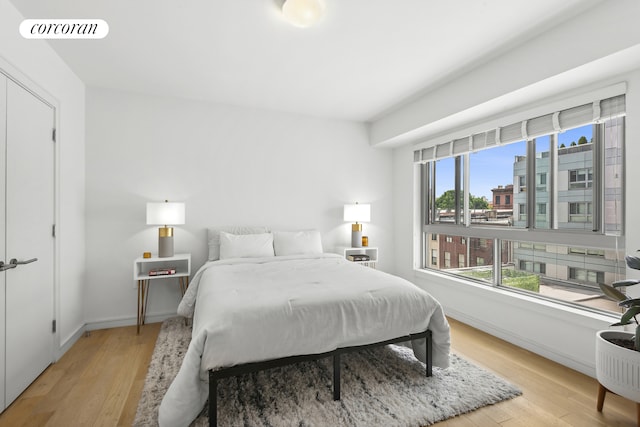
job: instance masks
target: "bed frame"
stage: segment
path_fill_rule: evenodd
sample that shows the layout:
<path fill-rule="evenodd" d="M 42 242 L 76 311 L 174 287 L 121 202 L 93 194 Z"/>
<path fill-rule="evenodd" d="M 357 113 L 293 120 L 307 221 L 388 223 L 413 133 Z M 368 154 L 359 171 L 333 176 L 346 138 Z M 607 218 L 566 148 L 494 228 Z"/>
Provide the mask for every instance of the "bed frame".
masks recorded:
<path fill-rule="evenodd" d="M 213 427 L 217 426 L 217 385 L 219 379 L 280 367 L 300 362 L 316 360 L 328 357 L 333 357 L 333 400 L 340 400 L 340 354 L 376 347 L 423 338 L 426 338 L 426 377 L 432 376 L 432 334 L 430 329 L 420 333 L 412 334 L 384 341 L 366 345 L 339 348 L 335 350 L 323 353 L 307 355 L 294 356 L 252 363 L 243 364 L 217 370 L 209 370 L 209 426 Z"/>

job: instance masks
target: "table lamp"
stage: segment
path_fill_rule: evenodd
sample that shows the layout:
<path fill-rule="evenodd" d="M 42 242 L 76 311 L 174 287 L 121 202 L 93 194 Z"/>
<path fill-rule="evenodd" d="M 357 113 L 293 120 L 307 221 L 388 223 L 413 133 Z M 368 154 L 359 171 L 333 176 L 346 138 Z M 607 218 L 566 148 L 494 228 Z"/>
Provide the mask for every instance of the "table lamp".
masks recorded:
<path fill-rule="evenodd" d="M 168 225 L 180 225 L 185 224 L 185 204 L 180 202 L 168 202 L 166 199 L 165 202 L 151 202 L 147 203 L 146 214 L 146 218 L 147 225 L 163 225 L 159 229 L 158 252 L 158 257 L 170 257 L 174 255 L 173 231 L 173 227 L 168 227 Z"/>
<path fill-rule="evenodd" d="M 357 203 L 353 204 L 344 204 L 344 222 L 355 222 L 352 225 L 351 247 L 362 247 L 362 226 L 359 222 L 370 222 L 370 204 L 360 204 Z"/>

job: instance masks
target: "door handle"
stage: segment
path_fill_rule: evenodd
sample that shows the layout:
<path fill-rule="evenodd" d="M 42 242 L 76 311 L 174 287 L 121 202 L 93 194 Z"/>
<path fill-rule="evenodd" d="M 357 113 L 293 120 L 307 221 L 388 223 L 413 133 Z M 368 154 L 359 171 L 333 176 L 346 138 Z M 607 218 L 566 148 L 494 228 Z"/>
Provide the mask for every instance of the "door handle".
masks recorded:
<path fill-rule="evenodd" d="M 37 261 L 39 259 L 35 258 L 29 259 L 30 260 L 19 261 L 15 258 L 14 258 L 10 260 L 9 265 L 14 266 L 9 268 L 14 268 L 15 266 L 27 264 Z"/>
<path fill-rule="evenodd" d="M 19 265 L 29 264 L 38 260 L 37 258 L 33 258 L 28 260 L 20 261 L 19 261 L 15 258 L 14 258 L 10 260 L 8 264 L 5 264 L 4 261 L 0 261 L 0 272 L 15 268 Z"/>
<path fill-rule="evenodd" d="M 17 264 L 5 264 L 4 261 L 0 261 L 0 272 L 7 271 L 5 270 L 11 269 L 17 267 Z"/>

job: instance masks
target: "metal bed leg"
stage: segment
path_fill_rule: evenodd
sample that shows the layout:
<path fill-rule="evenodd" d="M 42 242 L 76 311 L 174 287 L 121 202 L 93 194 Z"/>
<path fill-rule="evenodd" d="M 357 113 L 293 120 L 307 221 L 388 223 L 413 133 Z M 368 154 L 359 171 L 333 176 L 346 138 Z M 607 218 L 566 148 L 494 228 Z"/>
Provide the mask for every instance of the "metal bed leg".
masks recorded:
<path fill-rule="evenodd" d="M 426 376 L 428 377 L 432 376 L 432 336 L 431 331 L 427 331 L 426 340 Z"/>
<path fill-rule="evenodd" d="M 336 352 L 333 356 L 333 400 L 335 401 L 340 400 L 340 393 L 341 395 L 340 386 L 340 353 Z"/>
<path fill-rule="evenodd" d="M 214 375 L 212 371 L 209 371 L 209 427 L 217 427 L 217 379 Z"/>

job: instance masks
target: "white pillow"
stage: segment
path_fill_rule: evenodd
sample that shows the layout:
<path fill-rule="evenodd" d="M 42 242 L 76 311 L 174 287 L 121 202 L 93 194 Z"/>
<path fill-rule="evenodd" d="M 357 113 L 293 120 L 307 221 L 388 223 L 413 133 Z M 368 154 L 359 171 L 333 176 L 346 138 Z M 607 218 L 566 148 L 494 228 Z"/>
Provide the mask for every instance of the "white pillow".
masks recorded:
<path fill-rule="evenodd" d="M 208 247 L 209 251 L 208 260 L 213 261 L 220 259 L 220 232 L 222 231 L 237 235 L 266 233 L 269 231 L 267 227 L 257 226 L 226 226 L 224 227 L 209 228 L 207 231 L 208 235 Z"/>
<path fill-rule="evenodd" d="M 283 231 L 273 231 L 275 256 L 306 254 L 322 254 L 323 251 L 320 232 L 316 230 L 308 230 L 306 231 L 295 231 L 291 232 Z"/>
<path fill-rule="evenodd" d="M 273 236 L 271 233 L 251 234 L 238 235 L 227 233 L 221 230 L 220 235 L 220 259 L 237 258 L 262 257 L 274 257 Z"/>

